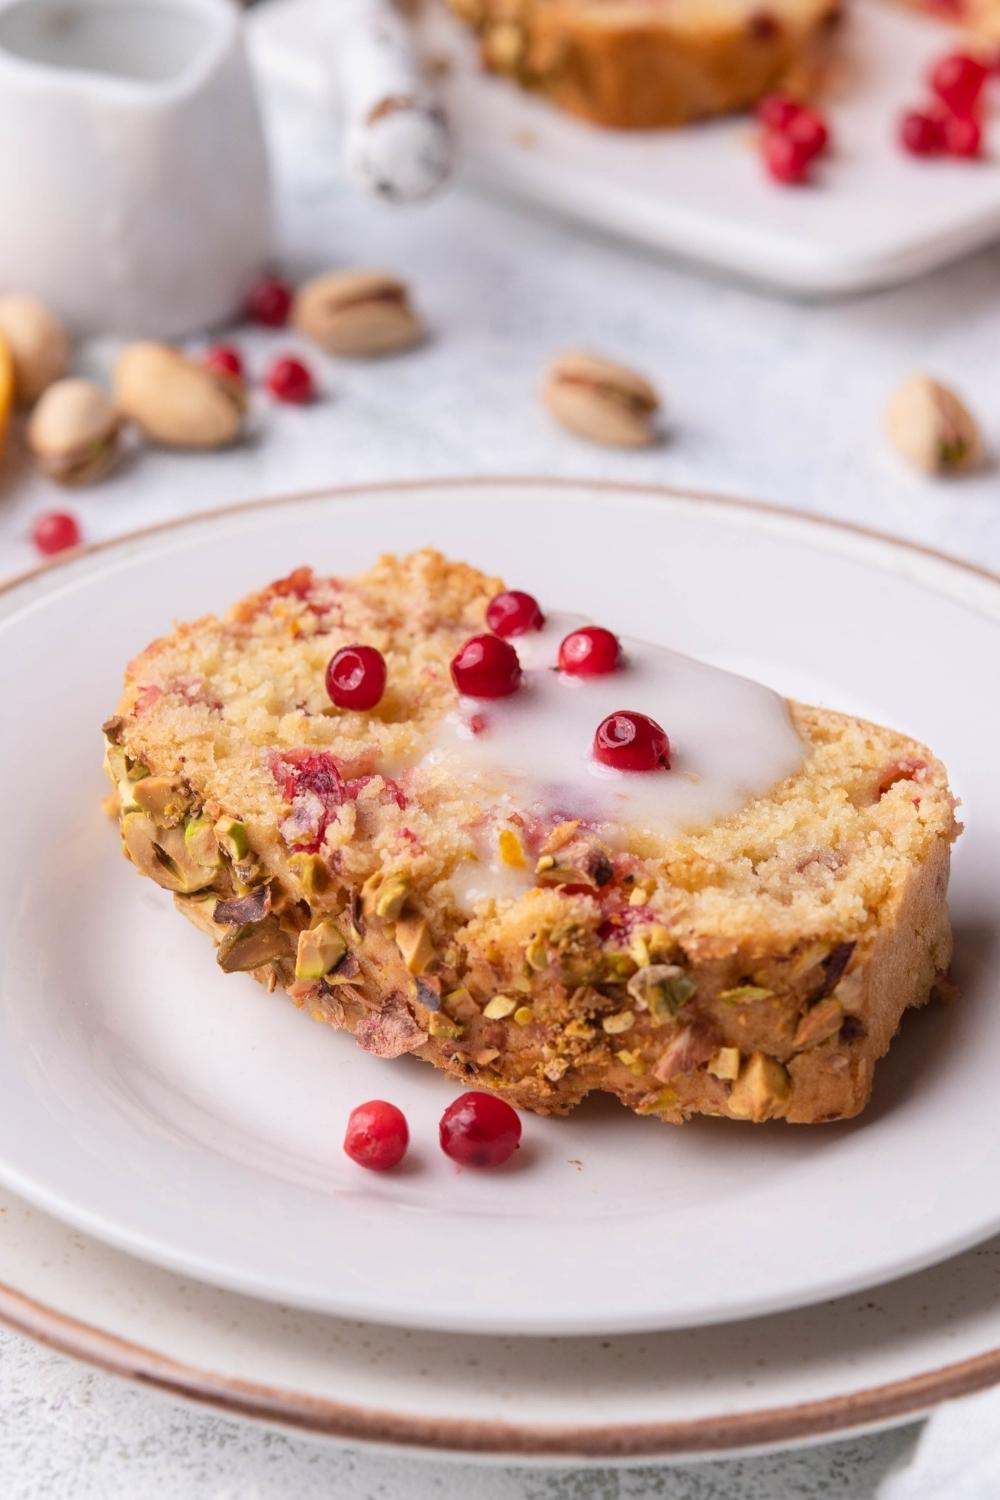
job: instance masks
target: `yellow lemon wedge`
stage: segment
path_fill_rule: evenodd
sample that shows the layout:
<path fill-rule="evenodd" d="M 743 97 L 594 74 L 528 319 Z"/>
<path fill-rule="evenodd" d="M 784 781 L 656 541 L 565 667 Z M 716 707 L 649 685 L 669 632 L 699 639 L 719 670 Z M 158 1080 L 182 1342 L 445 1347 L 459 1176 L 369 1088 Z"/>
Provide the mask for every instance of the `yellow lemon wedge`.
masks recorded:
<path fill-rule="evenodd" d="M 2 451 L 6 435 L 14 397 L 14 370 L 13 361 L 9 347 L 4 340 L 0 337 L 0 451 Z"/>

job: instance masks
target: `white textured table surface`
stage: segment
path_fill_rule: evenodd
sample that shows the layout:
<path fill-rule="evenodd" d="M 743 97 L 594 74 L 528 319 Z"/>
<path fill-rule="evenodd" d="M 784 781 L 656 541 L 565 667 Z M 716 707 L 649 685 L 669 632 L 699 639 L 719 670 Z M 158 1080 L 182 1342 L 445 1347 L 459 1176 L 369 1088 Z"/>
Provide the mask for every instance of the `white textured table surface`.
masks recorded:
<path fill-rule="evenodd" d="M 271 122 L 280 187 L 283 266 L 294 276 L 335 264 L 383 264 L 406 274 L 436 335 L 427 349 L 391 362 L 347 365 L 308 356 L 321 376 L 325 399 L 308 410 L 261 408 L 257 440 L 243 449 L 206 458 L 143 454 L 100 488 L 69 497 L 89 540 L 230 501 L 339 482 L 424 475 L 520 472 L 660 481 L 775 501 L 869 524 L 1000 568 L 1000 480 L 996 470 L 948 486 L 907 473 L 882 444 L 879 413 L 891 383 L 914 367 L 926 367 L 959 385 L 980 413 L 989 441 L 1000 451 L 1000 253 L 991 252 L 905 289 L 834 305 L 790 305 L 625 251 L 613 242 L 462 194 L 406 215 L 363 202 L 337 179 L 335 141 L 327 123 L 275 100 Z M 800 1453 L 677 1470 L 543 1474 L 350 1455 L 168 1404 L 0 1333 L 0 1492 L 7 1500 L 176 1497 L 180 1500 L 429 1500 L 454 1495 L 486 1500 L 804 1500 L 822 1496 L 867 1500 L 884 1471 L 910 1446 L 912 1430 Z M 670 441 L 649 453 L 625 455 L 588 448 L 552 427 L 534 396 L 540 369 L 554 350 L 585 345 L 637 365 L 662 387 L 670 412 Z M 0 575 L 16 573 L 34 562 L 26 533 L 35 512 L 67 500 L 7 458 L 0 494 Z M 295 338 L 265 333 L 246 343 L 256 361 L 295 344 Z M 609 567 L 628 570 L 628 537 L 609 538 Z M 110 350 L 84 350 L 82 364 L 99 368 Z"/>

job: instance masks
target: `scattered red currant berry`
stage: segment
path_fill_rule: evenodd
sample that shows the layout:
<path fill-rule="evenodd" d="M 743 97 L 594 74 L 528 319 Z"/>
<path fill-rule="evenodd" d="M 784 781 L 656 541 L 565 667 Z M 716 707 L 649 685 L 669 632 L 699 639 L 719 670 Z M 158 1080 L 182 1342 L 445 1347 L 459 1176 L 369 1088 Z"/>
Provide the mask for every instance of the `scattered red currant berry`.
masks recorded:
<path fill-rule="evenodd" d="M 977 105 L 990 71 L 987 64 L 974 57 L 964 54 L 951 54 L 939 60 L 932 68 L 929 77 L 930 88 L 956 115 L 969 114 Z"/>
<path fill-rule="evenodd" d="M 519 1145 L 522 1130 L 520 1118 L 511 1106 L 496 1096 L 478 1091 L 471 1091 L 460 1096 L 445 1111 L 440 1120 L 439 1133 L 442 1150 L 453 1160 L 465 1166 L 492 1167 L 501 1165 L 510 1158 Z"/>
<path fill-rule="evenodd" d="M 207 348 L 202 357 L 202 365 L 211 372 L 241 379 L 245 373 L 241 354 L 235 347 L 228 345 L 218 345 Z"/>
<path fill-rule="evenodd" d="M 81 539 L 81 533 L 77 520 L 67 512 L 52 511 L 44 513 L 37 518 L 32 528 L 32 539 L 36 548 L 45 555 L 52 555 L 78 545 Z"/>
<path fill-rule="evenodd" d="M 816 157 L 826 151 L 830 142 L 829 128 L 823 116 L 816 111 L 802 107 L 790 121 L 783 132 L 811 157 Z"/>
<path fill-rule="evenodd" d="M 909 110 L 901 118 L 899 128 L 899 141 L 904 150 L 910 154 L 921 157 L 933 156 L 944 148 L 942 123 L 929 112 L 918 110 Z"/>
<path fill-rule="evenodd" d="M 295 357 L 283 357 L 274 361 L 266 375 L 266 384 L 272 395 L 279 401 L 295 404 L 307 404 L 314 398 L 315 390 L 313 378 L 307 366 Z"/>
<path fill-rule="evenodd" d="M 559 670 L 569 675 L 586 676 L 604 675 L 614 671 L 621 665 L 622 657 L 620 642 L 612 632 L 602 627 L 588 626 L 571 632 L 564 638 L 559 648 L 558 659 Z"/>
<path fill-rule="evenodd" d="M 774 180 L 786 185 L 800 185 L 807 182 L 813 153 L 785 132 L 769 131 L 763 138 L 762 151 L 766 170 Z"/>
<path fill-rule="evenodd" d="M 620 711 L 606 717 L 599 725 L 595 733 L 593 751 L 595 759 L 604 764 L 620 770 L 645 772 L 661 768 L 670 769 L 670 744 L 667 734 L 656 721 L 644 714 L 630 711 Z"/>
<path fill-rule="evenodd" d="M 949 154 L 955 157 L 970 159 L 978 158 L 982 151 L 983 136 L 980 124 L 973 117 L 953 116 L 944 121 L 943 128 L 944 149 Z"/>
<path fill-rule="evenodd" d="M 332 702 L 338 707 L 359 710 L 373 709 L 382 698 L 386 684 L 386 663 L 380 651 L 371 646 L 362 644 L 344 647 L 337 651 L 327 665 L 325 677 L 327 691 Z"/>
<path fill-rule="evenodd" d="M 261 277 L 251 286 L 247 295 L 246 306 L 247 315 L 253 321 L 269 327 L 282 327 L 287 321 L 292 301 L 292 292 L 286 282 L 274 276 L 266 275 Z"/>
<path fill-rule="evenodd" d="M 454 684 L 460 693 L 473 697 L 491 699 L 509 696 L 517 690 L 521 682 L 521 667 L 516 651 L 507 642 L 495 635 L 475 635 L 465 642 L 451 661 L 451 673 Z"/>
<path fill-rule="evenodd" d="M 545 623 L 543 614 L 535 598 L 528 593 L 518 590 L 500 592 L 488 604 L 486 612 L 486 623 L 492 632 L 501 637 L 510 637 L 541 629 Z"/>
<path fill-rule="evenodd" d="M 357 1107 L 350 1113 L 344 1140 L 344 1151 L 357 1164 L 370 1170 L 383 1171 L 393 1168 L 404 1158 L 409 1142 L 409 1132 L 405 1117 L 397 1107 L 383 1100 L 372 1100 Z"/>
<path fill-rule="evenodd" d="M 802 110 L 803 106 L 786 94 L 770 94 L 761 99 L 755 109 L 755 117 L 765 129 L 781 132 L 785 131 L 794 119 Z"/>

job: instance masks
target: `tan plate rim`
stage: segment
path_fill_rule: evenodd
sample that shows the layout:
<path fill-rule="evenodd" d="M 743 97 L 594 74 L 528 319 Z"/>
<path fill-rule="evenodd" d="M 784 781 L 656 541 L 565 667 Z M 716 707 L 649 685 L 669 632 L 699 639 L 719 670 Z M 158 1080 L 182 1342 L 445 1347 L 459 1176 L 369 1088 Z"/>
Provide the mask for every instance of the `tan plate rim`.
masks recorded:
<path fill-rule="evenodd" d="M 806 1441 L 918 1417 L 939 1403 L 1000 1383 L 1000 1348 L 923 1373 L 839 1397 L 694 1420 L 634 1424 L 557 1426 L 417 1416 L 363 1407 L 258 1383 L 187 1364 L 93 1326 L 0 1282 L 0 1322 L 39 1343 L 131 1381 L 235 1416 L 289 1427 L 339 1440 L 447 1453 L 488 1454 L 513 1458 L 632 1460 L 689 1454 L 712 1454 Z M 927 546 L 851 523 L 791 508 L 676 487 L 604 480 L 518 476 L 447 477 L 435 479 L 374 481 L 233 504 L 177 518 L 71 550 L 0 585 L 0 595 L 79 558 L 126 545 L 146 537 L 230 515 L 311 500 L 346 499 L 368 494 L 485 487 L 538 487 L 599 492 L 609 489 L 652 498 L 695 500 L 721 508 L 767 515 L 852 534 L 936 560 L 1000 586 L 999 573 Z"/>

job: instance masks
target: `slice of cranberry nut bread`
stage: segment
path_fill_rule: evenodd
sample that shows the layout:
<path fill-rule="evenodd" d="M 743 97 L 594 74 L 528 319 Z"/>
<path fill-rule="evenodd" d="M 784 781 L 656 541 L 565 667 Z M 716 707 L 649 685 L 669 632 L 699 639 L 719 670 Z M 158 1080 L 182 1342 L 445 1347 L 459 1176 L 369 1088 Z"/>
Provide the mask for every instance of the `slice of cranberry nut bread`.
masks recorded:
<path fill-rule="evenodd" d="M 570 649 L 520 594 L 485 618 L 500 582 L 425 551 L 348 580 L 320 578 L 304 567 L 216 617 L 179 626 L 129 664 L 123 698 L 105 730 L 125 854 L 213 938 L 223 970 L 248 972 L 382 1057 L 411 1053 L 539 1113 L 568 1111 L 593 1089 L 611 1092 L 632 1110 L 678 1123 L 694 1112 L 748 1120 L 829 1121 L 856 1115 L 869 1098 L 875 1061 L 885 1052 L 906 1008 L 926 1002 L 951 959 L 946 890 L 955 820 L 944 768 L 923 747 L 896 733 L 834 712 L 788 704 L 762 687 L 637 642 L 608 651 L 605 631 Z M 619 700 L 654 708 L 668 735 L 652 736 L 651 770 L 616 770 L 643 741 L 628 738 L 641 714 L 610 712 L 609 767 L 582 755 L 582 729 Z M 364 661 L 325 677 L 333 654 L 360 642 L 381 652 L 387 679 L 377 706 L 364 710 L 330 701 L 365 695 Z"/>
<path fill-rule="evenodd" d="M 642 0 L 449 0 L 452 9 L 478 32 L 484 66 L 546 94 L 556 105 L 601 125 L 638 129 L 671 126 L 748 107 L 770 91 L 809 83 L 840 14 L 839 0 L 673 0 L 668 5 Z"/>

